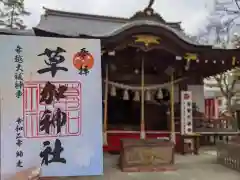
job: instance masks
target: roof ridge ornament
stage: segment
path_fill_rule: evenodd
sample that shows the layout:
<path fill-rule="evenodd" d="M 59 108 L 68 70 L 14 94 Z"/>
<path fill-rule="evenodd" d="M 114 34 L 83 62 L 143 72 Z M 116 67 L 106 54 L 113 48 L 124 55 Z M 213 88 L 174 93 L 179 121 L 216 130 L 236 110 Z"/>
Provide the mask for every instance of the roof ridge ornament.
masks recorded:
<path fill-rule="evenodd" d="M 155 10 L 152 7 L 155 1 L 156 0 L 149 0 L 149 2 L 147 6 L 145 7 L 143 11 L 139 11 L 134 14 L 130 19 L 133 20 L 137 20 L 141 19 L 152 20 L 162 22 L 164 24 L 166 24 L 165 20 L 161 17 L 162 16 L 157 13 L 153 11 Z"/>
<path fill-rule="evenodd" d="M 154 12 L 153 8 L 152 7 L 153 3 L 154 5 L 155 0 L 150 0 L 148 6 L 144 9 L 144 13 L 149 16 L 151 16 Z"/>
<path fill-rule="evenodd" d="M 154 5 L 155 0 L 150 0 L 148 5 L 147 8 L 152 8 L 153 3 Z"/>

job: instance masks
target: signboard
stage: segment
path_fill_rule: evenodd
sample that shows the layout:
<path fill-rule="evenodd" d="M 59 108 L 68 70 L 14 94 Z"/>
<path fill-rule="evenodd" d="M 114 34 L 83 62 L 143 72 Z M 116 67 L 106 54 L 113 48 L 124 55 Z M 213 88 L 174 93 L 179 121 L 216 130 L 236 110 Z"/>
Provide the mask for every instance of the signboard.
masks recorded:
<path fill-rule="evenodd" d="M 34 166 L 41 167 L 42 176 L 70 176 L 93 175 L 99 175 L 103 173 L 102 130 L 102 98 L 101 65 L 100 40 L 35 37 L 7 36 L 0 36 L 1 56 L 0 66 L 1 66 L 0 86 L 1 109 L 1 174 L 11 174 Z"/>
<path fill-rule="evenodd" d="M 192 106 L 192 92 L 190 91 L 181 91 L 181 133 L 182 135 L 191 134 L 193 133 L 193 123 Z"/>

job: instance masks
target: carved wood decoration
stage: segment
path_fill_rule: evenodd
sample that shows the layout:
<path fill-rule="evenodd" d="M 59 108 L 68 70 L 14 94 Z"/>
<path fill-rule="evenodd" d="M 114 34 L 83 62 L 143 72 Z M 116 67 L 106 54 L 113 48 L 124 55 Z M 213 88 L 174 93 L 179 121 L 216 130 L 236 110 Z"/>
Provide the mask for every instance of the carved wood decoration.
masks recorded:
<path fill-rule="evenodd" d="M 153 169 L 157 170 L 166 167 L 172 166 L 174 163 L 174 146 L 171 142 L 167 141 L 160 140 L 154 139 L 143 140 L 133 139 L 125 139 L 121 141 L 122 145 L 120 160 L 120 164 L 123 171 L 130 171 L 137 168 L 140 172 L 142 168 L 143 169 L 147 171 L 152 171 Z"/>
<path fill-rule="evenodd" d="M 198 58 L 197 54 L 193 53 L 185 53 L 184 58 L 186 61 L 185 70 L 187 70 L 191 67 L 190 66 L 191 61 L 197 61 L 198 59 L 196 58 Z"/>
<path fill-rule="evenodd" d="M 172 159 L 172 155 L 169 152 L 169 148 L 167 147 L 157 147 L 151 148 L 147 147 L 143 147 L 140 152 L 137 148 L 133 148 L 127 152 L 126 153 L 126 161 L 128 161 L 129 165 L 133 165 L 139 163 L 141 163 L 145 165 L 150 165 L 165 164 L 169 163 Z"/>
<path fill-rule="evenodd" d="M 160 44 L 160 38 L 156 36 L 144 35 L 135 35 L 137 36 L 132 36 L 136 38 L 135 41 L 135 43 L 143 43 L 146 48 L 148 48 L 150 44 L 151 45 L 156 45 Z"/>

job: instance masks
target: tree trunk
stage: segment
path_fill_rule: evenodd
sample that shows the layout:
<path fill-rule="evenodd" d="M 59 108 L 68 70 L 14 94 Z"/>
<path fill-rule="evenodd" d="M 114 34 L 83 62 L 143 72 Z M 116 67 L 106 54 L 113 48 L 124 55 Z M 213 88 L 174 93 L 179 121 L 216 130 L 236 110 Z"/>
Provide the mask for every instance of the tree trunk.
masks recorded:
<path fill-rule="evenodd" d="M 226 96 L 227 102 L 226 101 L 227 110 L 231 115 L 232 117 L 230 122 L 232 126 L 232 129 L 237 130 L 238 128 L 238 123 L 233 111 L 232 110 L 232 100 L 233 96 L 228 96 L 227 98 Z M 229 124 L 228 122 L 227 124 Z"/>
<path fill-rule="evenodd" d="M 232 98 L 233 97 L 230 96 L 226 97 L 227 103 L 226 101 L 227 110 L 230 114 L 232 111 L 232 106 L 231 108 L 232 102 L 231 103 L 232 99 Z"/>
<path fill-rule="evenodd" d="M 13 29 L 13 27 L 14 21 L 13 23 L 14 19 L 14 16 L 15 6 L 13 5 L 11 13 L 10 22 L 10 29 Z"/>

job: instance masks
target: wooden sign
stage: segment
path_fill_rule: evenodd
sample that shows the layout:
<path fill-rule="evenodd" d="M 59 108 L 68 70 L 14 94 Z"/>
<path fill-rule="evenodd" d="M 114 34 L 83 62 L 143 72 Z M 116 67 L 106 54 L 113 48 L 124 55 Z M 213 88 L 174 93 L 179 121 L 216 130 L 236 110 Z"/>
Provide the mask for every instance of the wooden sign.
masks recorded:
<path fill-rule="evenodd" d="M 193 123 L 192 106 L 192 92 L 190 91 L 181 91 L 181 134 L 185 135 L 186 134 L 192 134 L 193 130 Z"/>

